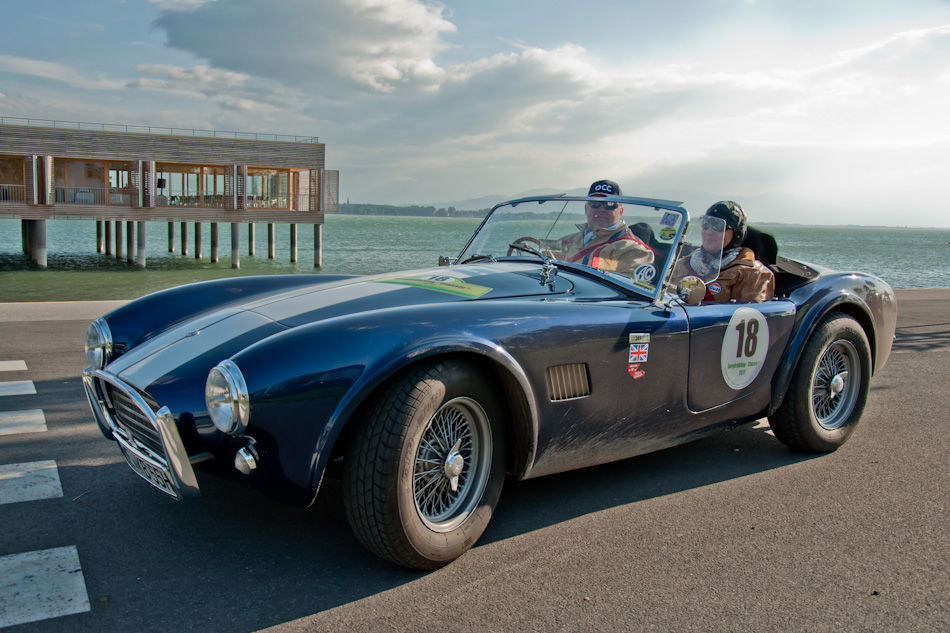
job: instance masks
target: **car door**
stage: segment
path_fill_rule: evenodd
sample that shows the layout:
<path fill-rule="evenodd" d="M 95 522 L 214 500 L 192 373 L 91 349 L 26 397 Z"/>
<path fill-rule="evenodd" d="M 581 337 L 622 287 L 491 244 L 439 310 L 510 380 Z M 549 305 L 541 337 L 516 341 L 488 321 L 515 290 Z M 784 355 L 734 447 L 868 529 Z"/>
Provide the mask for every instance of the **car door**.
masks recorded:
<path fill-rule="evenodd" d="M 689 323 L 689 354 L 687 404 L 692 412 L 701 412 L 754 395 L 760 400 L 768 401 L 772 377 L 787 345 L 792 329 L 796 311 L 793 303 L 784 299 L 758 303 L 714 303 L 684 307 Z M 724 411 L 724 418 L 729 417 L 729 411 Z"/>
<path fill-rule="evenodd" d="M 684 404 L 689 343 L 686 314 L 681 306 L 666 307 L 641 301 L 603 301 L 571 306 L 571 319 L 576 325 L 562 328 L 540 347 L 542 351 L 528 363 L 528 372 L 539 386 L 536 392 L 540 420 L 537 457 L 531 476 L 608 462 L 649 452 L 675 444 L 689 420 Z"/>

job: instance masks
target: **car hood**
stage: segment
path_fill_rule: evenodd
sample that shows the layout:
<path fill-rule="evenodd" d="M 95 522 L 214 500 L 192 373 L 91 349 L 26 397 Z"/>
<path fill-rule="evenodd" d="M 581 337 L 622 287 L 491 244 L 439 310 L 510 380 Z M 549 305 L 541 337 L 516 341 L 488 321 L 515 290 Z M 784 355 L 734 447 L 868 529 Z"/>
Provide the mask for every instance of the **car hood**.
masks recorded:
<path fill-rule="evenodd" d="M 264 298 L 256 298 L 207 313 L 177 325 L 134 348 L 110 364 L 109 370 L 142 389 L 184 380 L 199 380 L 202 386 L 209 369 L 222 360 L 273 334 L 331 318 L 401 307 L 522 297 L 533 298 L 563 295 L 573 290 L 573 285 L 565 276 L 554 276 L 552 285 L 543 283 L 540 264 L 517 262 L 501 262 L 493 264 L 435 268 L 346 279 L 296 288 Z"/>

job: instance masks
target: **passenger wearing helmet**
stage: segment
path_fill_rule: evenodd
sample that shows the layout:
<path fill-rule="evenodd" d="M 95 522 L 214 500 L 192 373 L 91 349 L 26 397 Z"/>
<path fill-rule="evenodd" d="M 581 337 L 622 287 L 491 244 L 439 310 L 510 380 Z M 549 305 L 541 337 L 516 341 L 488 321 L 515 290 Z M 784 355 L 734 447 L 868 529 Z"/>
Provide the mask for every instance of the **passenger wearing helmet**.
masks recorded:
<path fill-rule="evenodd" d="M 702 247 L 677 261 L 672 274 L 673 283 L 689 275 L 706 279 L 719 268 L 718 276 L 707 284 L 704 301 L 729 302 L 758 302 L 771 300 L 774 296 L 775 280 L 772 271 L 756 259 L 753 250 L 742 246 L 747 233 L 747 221 L 741 206 L 731 200 L 714 203 L 707 211 L 705 216 L 719 218 L 725 222 L 724 234 L 722 223 L 703 220 L 702 231 Z"/>

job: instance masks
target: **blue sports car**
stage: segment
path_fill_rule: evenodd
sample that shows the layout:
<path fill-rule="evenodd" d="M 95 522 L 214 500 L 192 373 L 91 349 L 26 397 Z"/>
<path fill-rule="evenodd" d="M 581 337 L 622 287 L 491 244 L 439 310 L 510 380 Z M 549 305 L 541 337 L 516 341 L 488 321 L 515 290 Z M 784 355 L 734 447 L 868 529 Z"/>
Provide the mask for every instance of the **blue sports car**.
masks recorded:
<path fill-rule="evenodd" d="M 674 263 L 700 244 L 698 226 L 691 228 L 687 211 L 675 201 L 610 196 L 633 235 L 638 255 L 629 267 L 568 253 L 561 248 L 585 221 L 585 207 L 604 198 L 549 196 L 510 201 L 492 209 L 458 257 L 443 259 L 438 267 L 370 276 L 286 275 L 231 278 L 168 289 L 133 301 L 91 323 L 85 340 L 90 367 L 82 375 L 89 403 L 104 436 L 115 441 L 134 472 L 177 500 L 199 496 L 200 462 L 217 461 L 279 498 L 305 507 L 314 501 L 329 464 L 341 466 L 346 514 L 359 541 L 382 558 L 414 569 L 434 569 L 459 557 L 478 540 L 490 520 L 506 478 L 525 479 L 627 458 L 687 442 L 722 428 L 767 417 L 777 438 L 797 451 L 831 452 L 847 440 L 862 416 L 872 375 L 887 362 L 897 322 L 893 289 L 875 275 L 836 272 L 778 256 L 774 238 L 752 228 L 748 241 L 775 278 L 775 299 L 756 303 L 706 302 L 704 292 L 717 275 L 671 280 Z"/>

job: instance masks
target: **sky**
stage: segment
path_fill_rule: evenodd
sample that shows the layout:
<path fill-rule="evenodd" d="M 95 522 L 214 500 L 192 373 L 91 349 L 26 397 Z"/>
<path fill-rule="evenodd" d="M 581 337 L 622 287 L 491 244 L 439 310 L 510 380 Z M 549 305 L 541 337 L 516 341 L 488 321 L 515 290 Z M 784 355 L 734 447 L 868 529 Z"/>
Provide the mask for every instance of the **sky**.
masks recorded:
<path fill-rule="evenodd" d="M 0 116 L 319 137 L 326 145 L 328 169 L 340 170 L 340 200 L 354 203 L 463 205 L 466 199 L 578 190 L 603 177 L 616 180 L 627 195 L 681 199 L 694 216 L 719 199 L 739 200 L 752 220 L 796 223 L 950 227 L 950 0 L 589 0 L 585 2 L 554 0 L 56 0 L 33 2 L 0 0 L 5 25 L 0 44 Z"/>

